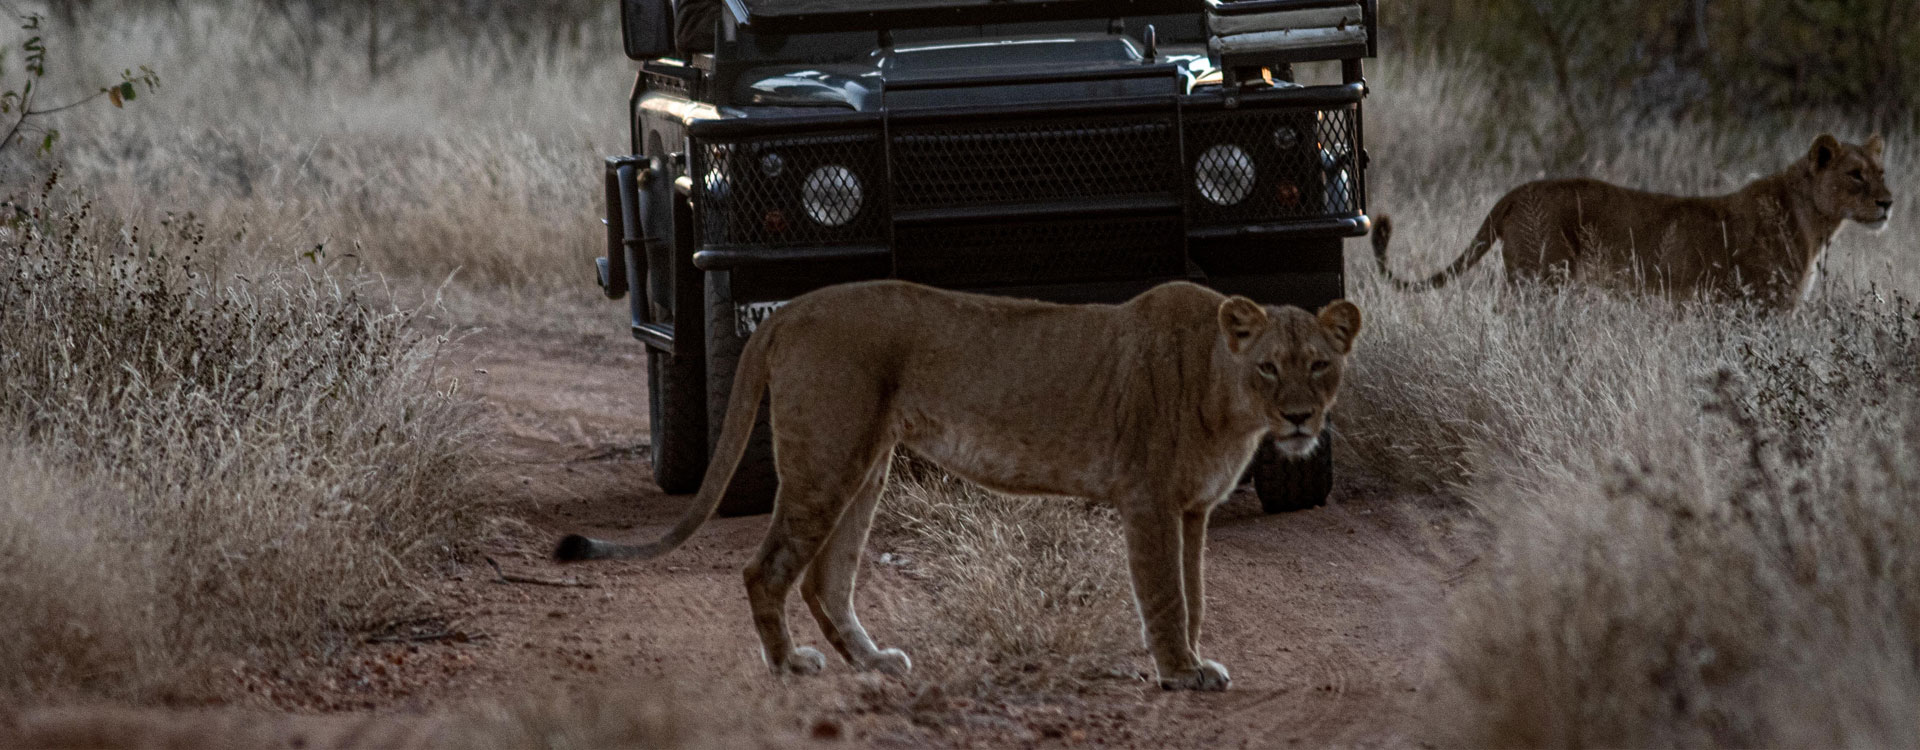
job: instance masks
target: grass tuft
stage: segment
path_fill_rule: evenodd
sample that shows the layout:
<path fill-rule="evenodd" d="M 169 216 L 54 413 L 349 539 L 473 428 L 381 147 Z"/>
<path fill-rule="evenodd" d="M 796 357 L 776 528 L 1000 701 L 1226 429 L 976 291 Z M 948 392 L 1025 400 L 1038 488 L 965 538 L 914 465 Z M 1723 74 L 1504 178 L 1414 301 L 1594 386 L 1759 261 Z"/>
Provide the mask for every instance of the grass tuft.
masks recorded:
<path fill-rule="evenodd" d="M 413 312 L 380 308 L 366 300 L 360 284 L 316 267 L 227 280 L 214 279 L 195 261 L 205 230 L 193 221 L 169 220 L 156 231 L 120 221 L 60 184 L 56 172 L 36 190 L 7 200 L 0 222 L 0 342 L 0 444 L 17 447 L 36 481 L 15 485 L 0 521 L 0 539 L 9 540 L 10 585 L 43 592 L 86 587 L 73 612 L 55 607 L 0 623 L 20 649 L 5 654 L 41 665 L 6 664 L 22 687 L 142 691 L 181 669 L 226 667 L 234 654 L 311 655 L 344 633 L 405 616 L 426 600 L 409 586 L 409 572 L 447 557 L 471 519 L 464 488 L 475 441 L 474 413 L 432 370 L 438 342 L 413 330 Z M 76 629 L 121 633 L 111 647 L 131 656 L 121 668 L 98 669 L 96 639 L 59 637 Z M 218 687 L 178 681 L 155 697 L 185 697 Z"/>

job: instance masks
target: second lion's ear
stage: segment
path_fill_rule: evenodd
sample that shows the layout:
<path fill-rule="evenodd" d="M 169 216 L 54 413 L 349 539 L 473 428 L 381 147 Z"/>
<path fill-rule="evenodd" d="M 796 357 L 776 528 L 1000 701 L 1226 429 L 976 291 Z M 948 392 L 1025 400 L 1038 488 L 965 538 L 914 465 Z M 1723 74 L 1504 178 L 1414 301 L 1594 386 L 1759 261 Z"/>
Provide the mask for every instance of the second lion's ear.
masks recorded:
<path fill-rule="evenodd" d="M 1362 321 L 1361 310 L 1353 303 L 1341 298 L 1321 308 L 1317 315 L 1318 320 L 1323 329 L 1333 338 L 1343 354 L 1351 351 L 1354 342 L 1361 329 Z"/>
<path fill-rule="evenodd" d="M 1225 300 L 1218 309 L 1218 320 L 1230 352 L 1241 353 L 1252 339 L 1265 330 L 1270 321 L 1265 309 L 1248 298 L 1236 295 Z"/>
<path fill-rule="evenodd" d="M 1808 153 L 1808 158 L 1817 169 L 1824 169 L 1830 165 L 1836 157 L 1840 148 L 1840 144 L 1836 138 L 1830 134 L 1821 134 L 1814 142 Z"/>

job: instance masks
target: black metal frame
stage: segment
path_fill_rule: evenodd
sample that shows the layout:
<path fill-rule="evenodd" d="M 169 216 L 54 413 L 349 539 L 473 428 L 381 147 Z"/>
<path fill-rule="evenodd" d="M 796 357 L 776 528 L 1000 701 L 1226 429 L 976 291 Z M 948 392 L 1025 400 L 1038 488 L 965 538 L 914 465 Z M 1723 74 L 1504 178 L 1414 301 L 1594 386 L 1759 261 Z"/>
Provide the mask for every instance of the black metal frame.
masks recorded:
<path fill-rule="evenodd" d="M 753 13 L 744 0 L 726 0 L 726 5 L 737 23 L 761 33 L 795 33 L 874 30 L 1107 18 L 1197 12 L 1202 6 L 1195 0 L 1022 0 L 1018 2 L 987 2 L 956 7 L 930 0 L 920 7 L 901 7 L 871 10 L 851 10 L 780 14 Z"/>

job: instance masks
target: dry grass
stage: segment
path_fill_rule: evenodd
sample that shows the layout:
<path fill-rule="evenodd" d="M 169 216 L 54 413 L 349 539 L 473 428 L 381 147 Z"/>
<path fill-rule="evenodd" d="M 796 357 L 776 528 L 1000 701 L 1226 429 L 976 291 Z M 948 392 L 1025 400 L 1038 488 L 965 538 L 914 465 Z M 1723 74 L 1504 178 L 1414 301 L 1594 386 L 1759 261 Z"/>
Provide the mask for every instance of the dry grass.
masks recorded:
<path fill-rule="evenodd" d="M 1081 688 L 1101 679 L 1136 676 L 1145 667 L 1139 620 L 1134 612 L 1124 556 L 1124 538 L 1112 509 L 1069 499 L 1006 496 L 949 477 L 925 465 L 901 460 L 879 509 L 875 534 L 898 541 L 894 554 L 905 556 L 901 566 L 927 583 L 937 603 L 934 610 L 910 619 L 917 632 L 916 667 L 953 693 L 966 694 L 1007 687 L 1047 690 Z"/>
<path fill-rule="evenodd" d="M 1816 303 L 1788 316 L 1618 297 L 1592 291 L 1507 290 L 1488 282 L 1423 294 L 1403 294 L 1382 283 L 1356 252 L 1351 292 L 1369 313 L 1369 330 L 1342 406 L 1344 443 L 1365 467 L 1410 485 L 1452 487 L 1498 530 L 1496 541 L 1453 601 L 1436 724 L 1445 739 L 1470 746 L 1881 745 L 1907 742 L 1920 722 L 1920 614 L 1910 593 L 1920 581 L 1915 444 L 1916 308 L 1890 295 L 1920 288 L 1920 270 L 1911 263 L 1914 199 L 1902 192 L 1894 229 L 1880 236 L 1844 229 L 1832 248 L 1831 278 Z M 1472 104 L 1484 95 L 1461 69 L 1390 66 L 1377 77 L 1370 142 L 1378 158 L 1373 206 L 1420 230 L 1402 267 L 1437 268 L 1460 250 L 1492 201 L 1549 159 L 1525 140 L 1504 140 L 1495 158 L 1475 154 L 1501 126 Z M 1785 132 L 1723 131 L 1701 123 L 1611 128 L 1581 171 L 1631 185 L 1688 193 L 1721 192 L 1797 157 L 1814 133 L 1830 129 L 1857 138 L 1844 124 L 1802 122 Z M 1889 165 L 1896 175 L 1911 171 L 1910 151 L 1896 147 Z"/>
<path fill-rule="evenodd" d="M 317 248 L 328 258 L 386 275 L 410 299 L 419 300 L 453 279 L 442 301 L 456 318 L 469 322 L 545 321 L 572 326 L 598 298 L 591 284 L 591 260 L 604 246 L 597 166 L 601 156 L 625 151 L 626 134 L 619 115 L 633 78 L 630 63 L 606 47 L 561 47 L 552 54 L 531 54 L 487 39 L 423 40 L 379 80 L 369 80 L 360 60 L 363 41 L 252 2 L 183 3 L 177 12 L 148 4 L 103 0 L 90 15 L 113 22 L 88 25 L 76 41 L 54 39 L 56 56 L 66 49 L 86 55 L 84 62 L 59 58 L 53 74 L 91 81 L 102 72 L 145 63 L 164 73 L 164 87 L 125 111 L 75 110 L 53 123 L 66 134 L 59 156 L 72 179 L 139 222 L 151 224 L 166 213 L 195 213 L 215 239 L 204 259 L 236 266 L 290 262 Z M 604 23 L 582 31 L 605 42 Z"/>
<path fill-rule="evenodd" d="M 113 533 L 126 527 L 124 498 L 111 490 L 88 486 L 19 446 L 7 444 L 0 455 L 0 475 L 7 479 L 0 489 L 0 597 L 14 612 L 0 628 L 0 695 L 19 696 L 53 688 L 110 693 L 148 689 L 173 671 L 160 621 L 170 618 L 171 606 L 158 595 L 149 556 Z"/>
<path fill-rule="evenodd" d="M 241 653 L 272 661 L 316 652 L 341 633 L 406 616 L 425 600 L 408 585 L 410 572 L 447 556 L 470 516 L 462 489 L 476 438 L 471 410 L 433 377 L 437 343 L 410 328 L 415 314 L 369 304 L 360 287 L 317 267 L 222 281 L 206 275 L 192 258 L 205 241 L 203 225 L 177 217 L 156 230 L 121 222 L 51 180 L 6 204 L 0 296 L 0 443 L 24 446 L 28 481 L 13 485 L 1 523 L 9 585 L 42 602 L 55 591 L 72 595 L 72 607 L 51 606 L 4 621 L 9 688 L 188 698 L 220 688 L 182 677 L 183 671 L 225 669 Z"/>

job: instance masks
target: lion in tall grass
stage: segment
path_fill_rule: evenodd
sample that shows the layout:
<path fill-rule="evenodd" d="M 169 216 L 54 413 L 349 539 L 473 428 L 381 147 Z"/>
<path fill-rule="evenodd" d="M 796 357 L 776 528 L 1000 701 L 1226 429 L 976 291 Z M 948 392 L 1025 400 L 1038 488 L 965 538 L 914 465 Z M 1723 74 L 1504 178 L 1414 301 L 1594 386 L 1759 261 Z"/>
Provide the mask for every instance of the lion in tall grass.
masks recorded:
<path fill-rule="evenodd" d="M 1783 309 L 1796 305 L 1811 290 L 1820 256 L 1844 221 L 1853 220 L 1878 231 L 1890 220 L 1892 201 L 1882 164 L 1884 141 L 1874 134 L 1863 144 L 1845 144 L 1823 133 L 1804 156 L 1777 173 L 1759 179 L 1732 194 L 1712 197 L 1681 197 L 1629 189 L 1590 179 L 1541 180 L 1522 185 L 1503 196 L 1491 209 L 1467 250 L 1440 272 L 1417 282 L 1395 276 L 1386 263 L 1393 222 L 1381 216 L 1372 239 L 1376 263 L 1383 275 L 1402 289 L 1438 288 L 1464 273 L 1501 241 L 1508 280 L 1576 280 L 1664 293 L 1677 299 L 1702 296 L 1725 299 L 1749 296 Z"/>

